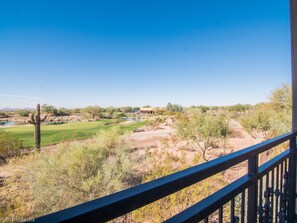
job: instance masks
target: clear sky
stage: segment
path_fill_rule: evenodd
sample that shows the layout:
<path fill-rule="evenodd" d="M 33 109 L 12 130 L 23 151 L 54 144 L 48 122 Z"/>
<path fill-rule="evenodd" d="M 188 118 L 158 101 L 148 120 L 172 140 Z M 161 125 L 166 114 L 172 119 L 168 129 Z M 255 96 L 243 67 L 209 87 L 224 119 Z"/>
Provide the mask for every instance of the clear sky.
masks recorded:
<path fill-rule="evenodd" d="M 109 106 L 140 106 L 148 104 L 154 106 L 166 106 L 167 102 L 177 103 L 185 106 L 198 105 L 228 105 L 238 103 L 249 103 L 253 104 L 266 100 L 270 92 L 284 82 L 290 82 L 290 47 L 289 0 L 133 0 L 78 1 L 74 0 L 24 1 L 0 0 L 0 108 L 9 107 L 33 107 L 37 102 L 51 104 L 60 107 L 81 107 L 90 105 Z"/>

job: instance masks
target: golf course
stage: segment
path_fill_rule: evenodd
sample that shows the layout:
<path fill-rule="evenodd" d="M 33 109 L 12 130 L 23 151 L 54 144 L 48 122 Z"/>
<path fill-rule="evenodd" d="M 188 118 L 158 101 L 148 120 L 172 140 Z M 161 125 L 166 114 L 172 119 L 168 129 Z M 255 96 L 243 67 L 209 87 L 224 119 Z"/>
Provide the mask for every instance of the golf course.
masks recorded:
<path fill-rule="evenodd" d="M 138 122 L 126 123 L 121 120 L 102 120 L 94 122 L 80 122 L 63 124 L 53 125 L 41 125 L 41 145 L 43 146 L 55 144 L 68 141 L 81 140 L 91 138 L 98 132 L 102 130 L 110 128 L 113 126 L 118 126 L 123 131 L 132 131 L 146 124 L 143 122 Z M 7 128 L 0 129 L 9 132 L 14 136 L 24 141 L 23 142 L 24 146 L 29 147 L 34 147 L 34 125 L 21 125 L 19 126 L 14 126 Z"/>

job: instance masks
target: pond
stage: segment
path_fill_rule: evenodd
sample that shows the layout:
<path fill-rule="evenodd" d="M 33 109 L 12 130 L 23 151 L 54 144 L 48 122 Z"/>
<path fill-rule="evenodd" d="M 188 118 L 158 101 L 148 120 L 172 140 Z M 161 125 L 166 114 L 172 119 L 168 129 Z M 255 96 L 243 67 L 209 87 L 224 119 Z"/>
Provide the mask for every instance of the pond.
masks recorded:
<path fill-rule="evenodd" d="M 119 119 L 122 119 L 120 120 L 131 121 L 141 121 L 141 119 L 139 118 L 123 117 Z"/>
<path fill-rule="evenodd" d="M 0 121 L 0 126 L 7 126 L 5 127 L 9 126 L 17 124 L 15 123 L 17 122 L 5 121 Z"/>

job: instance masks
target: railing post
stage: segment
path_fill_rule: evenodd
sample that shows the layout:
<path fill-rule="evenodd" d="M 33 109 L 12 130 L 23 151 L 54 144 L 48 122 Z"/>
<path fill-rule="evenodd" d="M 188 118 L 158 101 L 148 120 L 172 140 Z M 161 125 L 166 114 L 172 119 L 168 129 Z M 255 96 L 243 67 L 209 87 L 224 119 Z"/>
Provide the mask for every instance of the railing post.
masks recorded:
<path fill-rule="evenodd" d="M 291 40 L 291 55 L 292 89 L 292 131 L 297 131 L 297 0 L 290 0 L 290 18 Z M 296 137 L 290 141 L 290 149 L 295 151 L 294 156 L 289 160 L 290 164 L 289 168 L 290 176 L 293 175 L 293 176 L 289 178 L 291 182 L 290 185 L 290 195 L 292 192 L 295 196 L 290 196 L 289 203 L 289 218 L 290 222 L 294 222 L 295 218 L 296 208 L 296 160 L 297 157 L 296 152 Z"/>
<path fill-rule="evenodd" d="M 258 200 L 257 192 L 258 188 L 257 187 L 257 182 L 254 182 L 248 189 L 248 201 L 247 218 L 247 222 L 249 223 L 253 223 L 257 222 L 257 198 Z M 248 174 L 252 176 L 258 174 L 258 155 L 255 156 L 248 159 Z"/>
<path fill-rule="evenodd" d="M 291 62 L 292 82 L 292 129 L 293 131 L 297 131 L 297 0 L 290 0 L 290 17 L 291 37 Z"/>
<path fill-rule="evenodd" d="M 294 137 L 290 139 L 290 149 L 292 153 L 289 158 L 289 193 L 288 218 L 288 222 L 294 222 L 295 218 L 296 202 L 296 138 L 294 135 Z"/>

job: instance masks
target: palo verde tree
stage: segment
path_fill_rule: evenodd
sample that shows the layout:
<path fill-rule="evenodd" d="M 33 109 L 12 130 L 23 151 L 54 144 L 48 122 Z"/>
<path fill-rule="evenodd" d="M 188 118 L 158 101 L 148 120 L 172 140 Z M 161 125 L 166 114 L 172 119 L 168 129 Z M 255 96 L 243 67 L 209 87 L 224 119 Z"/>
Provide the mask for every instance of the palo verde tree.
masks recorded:
<path fill-rule="evenodd" d="M 224 145 L 225 142 L 230 133 L 229 128 L 228 122 L 226 121 L 224 117 L 220 116 L 210 115 L 211 114 L 197 112 L 193 114 L 188 117 L 181 119 L 177 124 L 177 132 L 179 136 L 183 139 L 187 140 L 188 144 L 195 150 L 199 151 L 201 156 L 204 161 L 208 161 L 213 155 L 212 151 L 218 147 L 221 141 Z"/>
<path fill-rule="evenodd" d="M 272 92 L 267 103 L 261 103 L 253 107 L 240 121 L 242 126 L 255 138 L 259 138 L 265 140 L 269 139 L 277 135 L 282 134 L 289 131 L 291 126 L 291 119 L 292 97 L 291 88 L 288 84 L 284 84 Z"/>
<path fill-rule="evenodd" d="M 34 115 L 32 114 L 29 115 L 30 118 L 29 123 L 33 124 L 34 126 L 34 139 L 35 145 L 37 149 L 40 149 L 41 140 L 40 131 L 40 126 L 43 121 L 47 118 L 47 115 L 45 115 L 42 119 L 40 116 L 40 104 L 37 104 L 36 107 L 36 111 Z"/>
<path fill-rule="evenodd" d="M 55 116 L 56 116 L 58 112 L 57 108 L 56 108 L 52 105 L 43 104 L 41 107 L 41 111 L 45 113 L 49 113 Z"/>
<path fill-rule="evenodd" d="M 253 138 L 258 139 L 266 140 L 272 138 L 276 133 L 273 128 L 272 130 L 271 123 L 271 119 L 274 115 L 274 113 L 270 105 L 271 104 L 267 104 L 263 103 L 258 105 L 256 105 L 253 109 L 249 110 L 251 111 L 239 120 L 241 124 L 245 129 Z"/>
<path fill-rule="evenodd" d="M 94 121 L 96 117 L 99 117 L 101 110 L 102 109 L 98 106 L 89 106 L 87 107 L 82 109 L 81 111 L 84 115 L 85 114 L 90 117 L 91 117 Z"/>
<path fill-rule="evenodd" d="M 173 112 L 182 112 L 183 111 L 183 107 L 180 105 L 176 104 L 172 104 L 169 102 L 166 107 L 167 110 Z"/>

